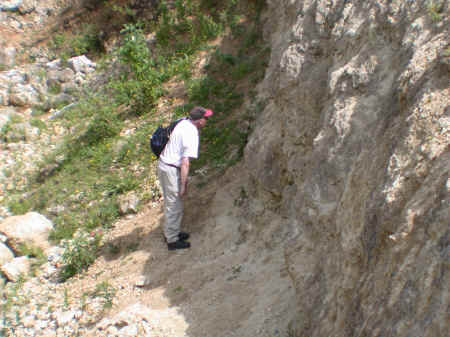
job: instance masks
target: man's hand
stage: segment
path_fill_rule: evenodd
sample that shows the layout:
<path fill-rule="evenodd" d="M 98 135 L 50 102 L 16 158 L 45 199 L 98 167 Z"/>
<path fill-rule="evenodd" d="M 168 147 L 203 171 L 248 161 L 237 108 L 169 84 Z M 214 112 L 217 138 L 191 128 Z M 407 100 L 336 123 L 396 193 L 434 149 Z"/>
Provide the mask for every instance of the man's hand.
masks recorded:
<path fill-rule="evenodd" d="M 180 168 L 181 172 L 180 171 L 181 177 L 181 181 L 179 194 L 181 198 L 182 197 L 187 194 L 187 184 L 189 169 L 189 158 L 187 157 L 183 157 L 181 160 L 181 164 Z"/>
<path fill-rule="evenodd" d="M 187 194 L 187 186 L 183 185 L 181 185 L 179 193 L 179 196 L 182 197 Z"/>

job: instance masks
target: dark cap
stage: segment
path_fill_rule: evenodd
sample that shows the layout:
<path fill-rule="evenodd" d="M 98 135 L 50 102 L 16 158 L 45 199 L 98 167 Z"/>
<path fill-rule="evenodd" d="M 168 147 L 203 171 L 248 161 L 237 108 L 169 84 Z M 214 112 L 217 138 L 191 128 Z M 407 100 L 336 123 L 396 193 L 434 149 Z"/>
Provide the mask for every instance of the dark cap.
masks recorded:
<path fill-rule="evenodd" d="M 205 118 L 209 117 L 213 115 L 213 111 L 209 109 L 206 109 L 202 107 L 198 106 L 196 106 L 190 111 L 189 116 L 192 120 L 198 120 L 205 117 Z"/>

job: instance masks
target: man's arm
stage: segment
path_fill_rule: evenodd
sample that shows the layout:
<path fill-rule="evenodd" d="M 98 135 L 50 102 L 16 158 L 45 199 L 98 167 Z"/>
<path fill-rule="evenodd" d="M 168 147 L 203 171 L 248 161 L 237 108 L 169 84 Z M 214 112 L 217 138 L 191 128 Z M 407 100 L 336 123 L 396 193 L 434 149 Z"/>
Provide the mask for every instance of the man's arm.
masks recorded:
<path fill-rule="evenodd" d="M 179 194 L 181 197 L 185 195 L 187 192 L 187 185 L 189 169 L 189 158 L 187 157 L 182 157 L 181 162 L 180 171 L 181 169 L 180 175 L 181 173 L 181 184 Z"/>

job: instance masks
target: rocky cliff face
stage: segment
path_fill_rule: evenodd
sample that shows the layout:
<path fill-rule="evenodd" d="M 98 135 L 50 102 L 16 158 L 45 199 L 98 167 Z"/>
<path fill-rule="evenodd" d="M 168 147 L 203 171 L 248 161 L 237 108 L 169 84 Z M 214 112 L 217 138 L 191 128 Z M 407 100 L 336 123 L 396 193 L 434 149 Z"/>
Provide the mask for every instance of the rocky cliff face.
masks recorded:
<path fill-rule="evenodd" d="M 257 214 L 246 211 L 248 221 L 263 229 L 267 218 L 279 217 L 278 227 L 271 230 L 279 236 L 284 234 L 285 261 L 296 291 L 296 314 L 290 330 L 300 336 L 449 336 L 449 287 L 450 161 L 449 145 L 450 135 L 449 80 L 448 1 L 433 7 L 426 1 L 289 0 L 279 1 L 268 0 L 265 34 L 272 46 L 272 56 L 265 80 L 259 87 L 260 96 L 267 104 L 259 116 L 245 152 L 245 164 L 249 172 L 249 209 L 265 209 Z"/>

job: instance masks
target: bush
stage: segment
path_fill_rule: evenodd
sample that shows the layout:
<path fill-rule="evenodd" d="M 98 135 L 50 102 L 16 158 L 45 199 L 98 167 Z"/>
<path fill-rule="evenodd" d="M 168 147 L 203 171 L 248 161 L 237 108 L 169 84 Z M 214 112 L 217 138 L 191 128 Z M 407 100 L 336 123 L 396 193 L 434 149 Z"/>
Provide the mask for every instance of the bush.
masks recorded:
<path fill-rule="evenodd" d="M 60 277 L 65 280 L 85 270 L 95 261 L 101 239 L 101 234 L 98 232 L 85 233 L 87 232 L 80 232 L 71 240 L 65 241 L 63 244 L 64 252 L 62 256 L 63 267 L 61 271 Z"/>
<path fill-rule="evenodd" d="M 131 106 L 135 112 L 139 115 L 146 111 L 154 105 L 156 101 L 163 93 L 161 85 L 165 75 L 158 70 L 147 46 L 143 29 L 141 25 L 127 24 L 121 32 L 124 35 L 122 44 L 118 51 L 120 63 L 122 64 L 122 72 L 119 78 L 111 82 L 109 87 L 114 90 L 117 104 L 122 105 Z"/>
<path fill-rule="evenodd" d="M 117 115 L 108 109 L 102 109 L 95 115 L 93 119 L 89 124 L 86 130 L 79 139 L 82 144 L 91 146 L 103 140 L 114 136 L 118 134 L 122 128 L 122 124 Z"/>
<path fill-rule="evenodd" d="M 442 7 L 443 9 L 443 4 L 441 1 L 437 0 L 429 0 L 427 4 L 427 9 L 430 16 L 433 21 L 436 22 L 440 21 L 442 17 L 441 18 Z"/>

